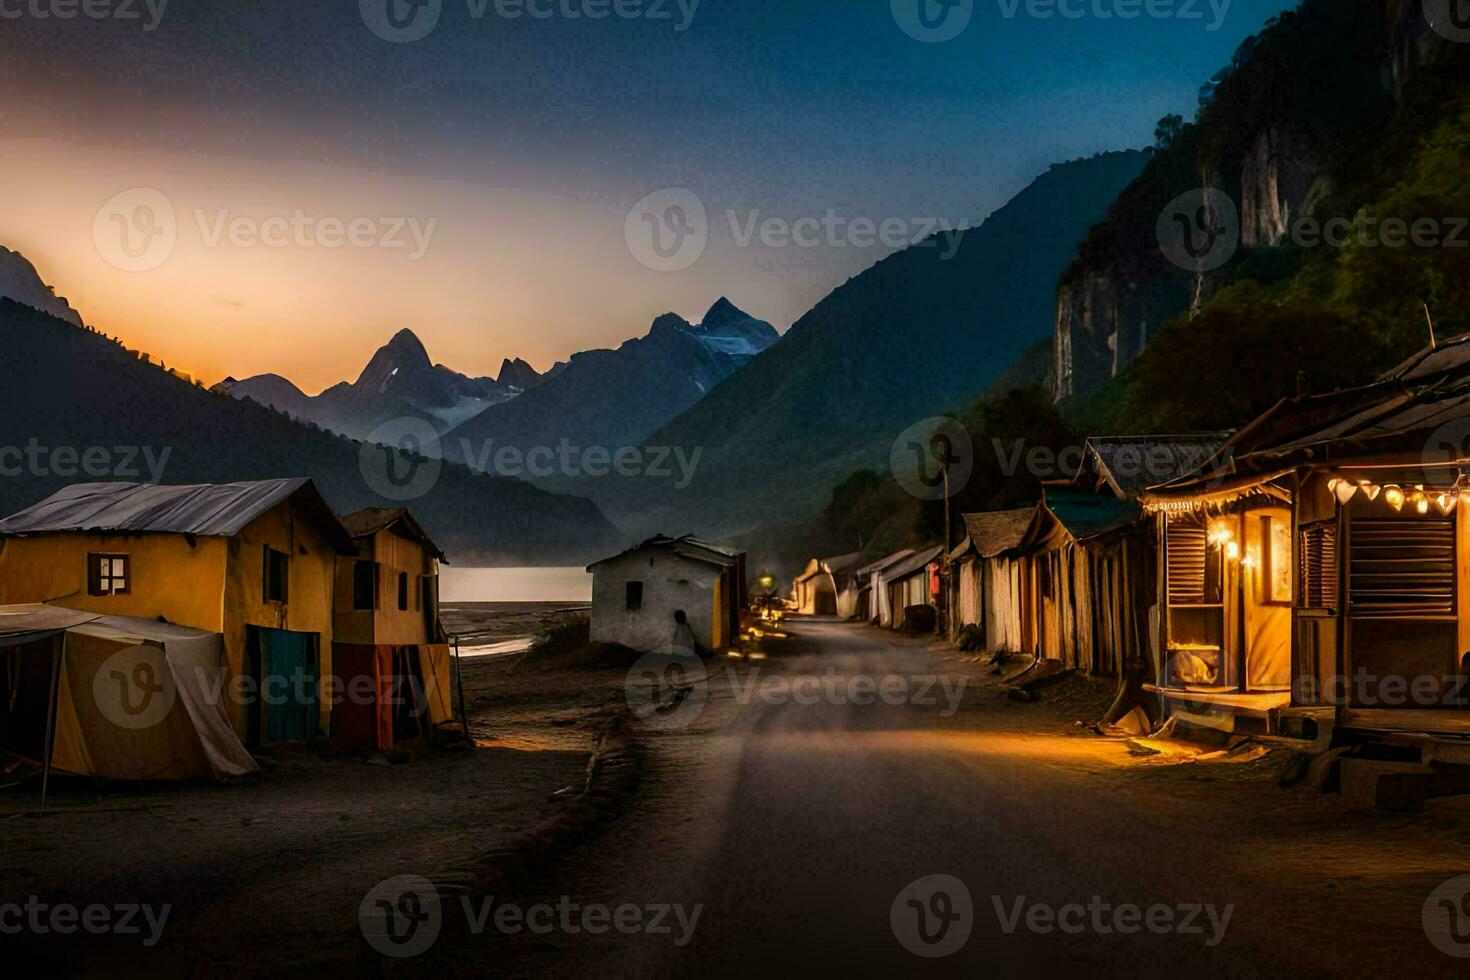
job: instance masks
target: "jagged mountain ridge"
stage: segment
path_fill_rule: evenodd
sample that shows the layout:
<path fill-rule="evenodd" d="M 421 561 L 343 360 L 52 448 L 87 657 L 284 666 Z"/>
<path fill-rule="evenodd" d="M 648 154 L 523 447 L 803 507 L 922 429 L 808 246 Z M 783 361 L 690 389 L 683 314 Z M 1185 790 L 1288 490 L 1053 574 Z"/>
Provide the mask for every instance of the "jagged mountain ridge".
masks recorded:
<path fill-rule="evenodd" d="M 657 317 L 646 336 L 626 341 L 616 349 L 599 349 L 575 354 L 564 369 L 518 398 L 490 408 L 446 434 L 443 447 L 448 458 L 475 459 L 485 447 L 516 447 L 524 452 L 537 447 L 558 447 L 564 440 L 580 448 L 598 446 L 612 451 L 634 444 L 700 400 L 780 338 L 772 325 L 748 315 L 722 296 L 696 325 L 671 312 Z"/>
<path fill-rule="evenodd" d="M 251 400 L 239 400 L 188 383 L 127 353 L 119 343 L 9 300 L 0 300 L 0 338 L 9 354 L 0 361 L 0 443 L 107 450 L 112 460 L 131 460 L 134 472 L 82 473 L 60 461 L 0 482 L 0 513 L 15 512 L 78 480 L 148 480 L 140 447 L 164 463 L 160 482 L 180 484 L 306 476 L 312 478 L 334 509 L 343 514 L 363 507 L 407 505 L 455 564 L 582 564 L 619 547 L 625 540 L 590 501 L 545 491 L 521 481 L 474 474 L 464 467 L 443 463 L 427 491 L 406 501 L 382 497 L 369 474 L 387 452 L 295 420 Z"/>
<path fill-rule="evenodd" d="M 411 329 L 404 328 L 377 350 L 354 382 L 343 381 L 312 397 L 278 374 L 260 375 L 238 381 L 230 377 L 215 387 L 237 398 L 247 398 L 352 438 L 368 438 L 377 426 L 391 419 L 411 416 L 425 419 L 444 432 L 493 405 L 514 398 L 544 379 L 524 360 L 506 361 L 499 379 L 469 377 L 432 361 L 423 343 Z"/>

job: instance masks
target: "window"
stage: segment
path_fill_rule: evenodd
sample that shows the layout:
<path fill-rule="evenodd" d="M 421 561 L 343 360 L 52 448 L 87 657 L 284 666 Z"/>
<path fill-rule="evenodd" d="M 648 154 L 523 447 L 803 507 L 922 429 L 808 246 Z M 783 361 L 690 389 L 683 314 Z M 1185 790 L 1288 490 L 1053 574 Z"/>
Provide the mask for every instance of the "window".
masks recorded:
<path fill-rule="evenodd" d="M 290 555 L 265 546 L 263 566 L 263 601 L 287 602 Z"/>
<path fill-rule="evenodd" d="M 628 581 L 625 586 L 625 606 L 628 611 L 641 609 L 643 597 L 643 581 Z"/>
<path fill-rule="evenodd" d="M 1170 519 L 1166 532 L 1166 560 L 1168 603 L 1172 606 L 1194 606 L 1219 605 L 1222 601 L 1222 551 L 1208 543 L 1208 531 L 1203 521 L 1196 518 Z"/>
<path fill-rule="evenodd" d="M 1302 526 L 1300 534 L 1301 551 L 1300 558 L 1300 573 L 1301 603 L 1304 608 L 1323 609 L 1335 608 L 1338 604 L 1338 565 L 1337 526 L 1335 521 L 1322 521 Z"/>
<path fill-rule="evenodd" d="M 1452 518 L 1353 520 L 1350 531 L 1349 605 L 1354 618 L 1393 620 L 1420 619 L 1450 619 L 1455 616 L 1456 568 L 1455 526 Z"/>
<path fill-rule="evenodd" d="M 353 608 L 357 610 L 375 610 L 378 605 L 379 565 L 373 561 L 357 561 L 354 566 L 353 575 Z"/>
<path fill-rule="evenodd" d="M 130 594 L 130 560 L 127 554 L 94 554 L 87 555 L 88 594 L 96 596 L 123 594 Z"/>
<path fill-rule="evenodd" d="M 397 603 L 399 611 L 407 611 L 409 607 L 409 600 L 408 577 L 407 572 L 399 572 L 397 584 Z"/>

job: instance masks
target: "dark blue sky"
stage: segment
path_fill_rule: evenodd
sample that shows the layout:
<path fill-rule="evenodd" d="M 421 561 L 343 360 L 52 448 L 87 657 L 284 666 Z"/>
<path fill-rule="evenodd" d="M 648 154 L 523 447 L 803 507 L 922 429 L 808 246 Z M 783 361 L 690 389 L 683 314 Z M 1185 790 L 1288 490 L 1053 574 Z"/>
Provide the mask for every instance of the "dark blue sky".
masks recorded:
<path fill-rule="evenodd" d="M 609 254 L 629 288 L 609 304 L 605 292 L 568 304 L 579 283 L 569 268 L 550 340 L 528 353 L 535 360 L 638 333 L 652 314 L 669 308 L 694 317 L 721 291 L 784 328 L 828 289 L 889 251 L 882 246 L 723 253 L 727 210 L 793 218 L 835 210 L 847 216 L 981 220 L 1053 161 L 1149 143 L 1155 120 L 1169 111 L 1192 113 L 1199 86 L 1289 0 L 1056 0 L 1083 17 L 1031 18 L 1026 0 L 975 0 L 969 25 L 953 41 L 921 44 L 900 27 L 903 5 L 929 0 L 701 0 L 684 31 L 678 0 L 618 0 L 642 10 L 657 2 L 671 19 L 504 19 L 474 0 L 444 0 L 437 27 L 419 42 L 389 44 L 370 31 L 358 0 L 170 0 L 152 31 L 144 0 L 137 0 L 144 21 L 22 20 L 0 24 L 0 119 L 9 140 L 35 136 L 76 146 L 79 157 L 141 148 L 195 158 L 199 167 L 308 162 L 382 179 L 386 199 L 393 180 L 428 178 L 467 193 L 526 195 L 520 221 L 547 195 L 558 211 L 586 207 L 585 240 L 572 233 L 563 252 L 526 235 L 541 264 L 581 265 L 621 242 L 621 215 L 644 194 L 673 185 L 694 190 L 711 211 L 711 254 L 689 270 L 657 274 Z M 1137 8 L 1198 15 L 1099 19 L 1131 2 Z M 478 229 L 483 238 L 515 237 L 503 223 Z M 24 243 L 27 229 L 0 229 L 0 240 Z M 531 0 L 559 11 L 587 0 Z M 505 309 L 524 320 L 525 299 Z"/>

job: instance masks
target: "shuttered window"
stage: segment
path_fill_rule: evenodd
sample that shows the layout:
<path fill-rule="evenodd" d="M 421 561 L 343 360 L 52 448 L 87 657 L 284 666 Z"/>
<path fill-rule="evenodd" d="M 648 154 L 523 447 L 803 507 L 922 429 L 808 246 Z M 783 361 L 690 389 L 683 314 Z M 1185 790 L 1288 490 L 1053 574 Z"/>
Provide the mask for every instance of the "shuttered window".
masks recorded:
<path fill-rule="evenodd" d="M 1338 559 L 1337 526 L 1335 520 L 1302 525 L 1300 532 L 1300 587 L 1303 608 L 1335 608 L 1338 604 Z"/>
<path fill-rule="evenodd" d="M 1169 520 L 1166 530 L 1166 568 L 1169 605 L 1174 606 L 1193 606 L 1217 604 L 1221 602 L 1219 549 L 1209 548 L 1207 540 L 1207 528 L 1201 520 L 1186 518 Z"/>
<path fill-rule="evenodd" d="M 1428 619 L 1453 617 L 1455 610 L 1455 526 L 1450 518 L 1425 518 L 1419 519 L 1354 521 L 1351 526 L 1350 585 L 1349 601 L 1353 616 L 1363 619 Z"/>

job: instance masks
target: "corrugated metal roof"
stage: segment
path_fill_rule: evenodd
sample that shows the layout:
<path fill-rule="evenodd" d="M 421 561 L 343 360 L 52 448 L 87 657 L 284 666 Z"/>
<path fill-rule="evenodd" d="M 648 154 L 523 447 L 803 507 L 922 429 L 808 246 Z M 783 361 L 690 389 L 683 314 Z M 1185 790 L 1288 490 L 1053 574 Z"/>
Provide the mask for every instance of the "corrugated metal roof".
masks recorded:
<path fill-rule="evenodd" d="M 228 537 L 239 533 L 246 525 L 275 506 L 299 493 L 322 529 L 340 550 L 354 551 L 350 537 L 307 478 L 180 486 L 126 483 L 88 483 L 69 486 L 25 510 L 0 521 L 0 535 L 82 532 L 172 533 Z"/>
<path fill-rule="evenodd" d="M 1026 531 L 1033 519 L 1036 509 L 1034 505 L 1026 508 L 962 515 L 962 519 L 979 557 L 990 558 L 1019 547 Z"/>
<path fill-rule="evenodd" d="M 1230 437 L 1228 432 L 1177 435 L 1152 435 L 1129 437 L 1093 437 L 1088 439 L 1087 446 L 1096 460 L 1100 473 L 1117 495 L 1125 499 L 1136 498 L 1149 488 L 1171 482 L 1198 469 L 1211 458 Z"/>

